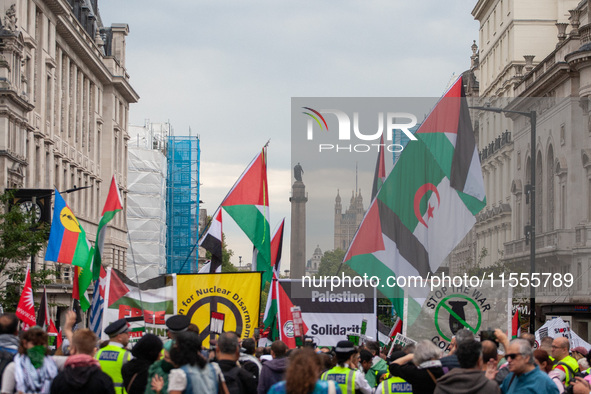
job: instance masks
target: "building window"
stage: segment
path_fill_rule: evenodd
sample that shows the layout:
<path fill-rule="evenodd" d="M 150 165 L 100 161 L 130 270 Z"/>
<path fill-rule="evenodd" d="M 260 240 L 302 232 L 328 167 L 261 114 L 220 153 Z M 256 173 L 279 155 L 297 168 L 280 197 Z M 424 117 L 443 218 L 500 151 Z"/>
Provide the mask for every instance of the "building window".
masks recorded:
<path fill-rule="evenodd" d="M 554 159 L 553 154 L 553 150 L 552 146 L 550 146 L 547 159 L 547 203 L 547 231 L 551 231 L 554 230 L 554 164 L 553 166 Z"/>

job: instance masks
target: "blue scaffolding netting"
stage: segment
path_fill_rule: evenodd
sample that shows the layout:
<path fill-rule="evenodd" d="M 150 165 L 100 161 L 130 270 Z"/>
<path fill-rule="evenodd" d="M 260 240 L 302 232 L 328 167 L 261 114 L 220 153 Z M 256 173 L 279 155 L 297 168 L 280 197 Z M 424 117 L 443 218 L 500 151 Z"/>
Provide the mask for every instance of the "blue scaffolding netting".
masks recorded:
<path fill-rule="evenodd" d="M 167 260 L 166 265 L 168 273 L 192 273 L 197 272 L 197 265 L 198 253 L 194 247 L 198 240 L 199 228 L 199 196 L 200 148 L 199 136 L 168 136 L 167 147 L 168 174 L 167 181 L 167 199 L 166 203 L 167 215 Z"/>

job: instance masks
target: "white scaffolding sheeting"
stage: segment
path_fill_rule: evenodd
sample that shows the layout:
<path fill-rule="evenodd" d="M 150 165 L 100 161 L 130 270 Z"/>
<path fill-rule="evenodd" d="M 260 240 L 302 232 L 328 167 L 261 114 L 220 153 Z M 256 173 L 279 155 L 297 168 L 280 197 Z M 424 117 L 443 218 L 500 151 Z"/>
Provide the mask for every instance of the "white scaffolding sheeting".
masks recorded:
<path fill-rule="evenodd" d="M 166 272 L 166 158 L 162 151 L 154 149 L 146 149 L 148 144 L 138 147 L 131 143 L 128 150 L 128 174 L 127 219 L 130 242 L 130 249 L 127 254 L 127 276 L 136 281 L 136 267 L 134 267 L 134 260 L 137 267 L 137 280 L 141 282 Z"/>

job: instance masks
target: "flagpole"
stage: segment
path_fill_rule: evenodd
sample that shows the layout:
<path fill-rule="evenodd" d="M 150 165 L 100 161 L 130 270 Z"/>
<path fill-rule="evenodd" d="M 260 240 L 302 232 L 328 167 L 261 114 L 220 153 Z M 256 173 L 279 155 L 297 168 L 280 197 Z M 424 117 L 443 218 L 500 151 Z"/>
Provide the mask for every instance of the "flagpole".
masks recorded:
<path fill-rule="evenodd" d="M 145 333 L 146 325 L 145 312 L 142 297 L 142 293 L 139 281 L 139 278 L 137 268 L 137 264 L 135 260 L 133 250 L 131 238 L 129 233 L 129 229 L 127 229 L 127 234 L 130 247 L 130 250 L 133 263 L 136 277 L 136 282 L 138 290 L 139 298 L 140 303 L 142 312 L 143 319 L 144 331 Z"/>
<path fill-rule="evenodd" d="M 407 334 L 408 324 L 408 295 L 406 291 L 404 296 L 403 311 L 403 322 L 402 320 L 403 325 L 402 330 L 403 335 L 408 336 Z"/>

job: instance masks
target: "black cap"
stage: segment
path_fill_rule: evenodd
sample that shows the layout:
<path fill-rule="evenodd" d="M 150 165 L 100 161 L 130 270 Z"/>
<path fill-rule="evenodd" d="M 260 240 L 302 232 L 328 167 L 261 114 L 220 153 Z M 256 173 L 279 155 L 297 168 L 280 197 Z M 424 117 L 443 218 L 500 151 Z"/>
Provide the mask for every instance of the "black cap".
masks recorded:
<path fill-rule="evenodd" d="M 128 332 L 129 330 L 129 325 L 126 319 L 122 318 L 108 325 L 104 330 L 105 334 L 106 334 L 110 337 L 114 337 L 122 333 Z"/>
<path fill-rule="evenodd" d="M 172 333 L 182 332 L 186 331 L 191 323 L 190 317 L 183 315 L 175 315 L 170 317 L 166 321 L 166 325 L 169 331 L 174 332 Z"/>
<path fill-rule="evenodd" d="M 346 340 L 343 340 L 338 342 L 336 347 L 335 348 L 335 352 L 338 354 L 353 354 L 356 352 L 356 348 L 354 344 L 350 341 Z"/>

